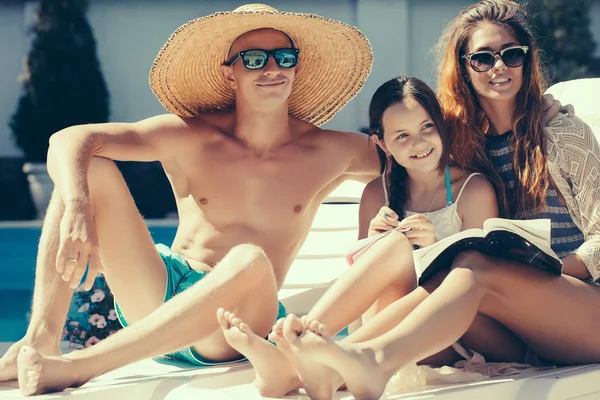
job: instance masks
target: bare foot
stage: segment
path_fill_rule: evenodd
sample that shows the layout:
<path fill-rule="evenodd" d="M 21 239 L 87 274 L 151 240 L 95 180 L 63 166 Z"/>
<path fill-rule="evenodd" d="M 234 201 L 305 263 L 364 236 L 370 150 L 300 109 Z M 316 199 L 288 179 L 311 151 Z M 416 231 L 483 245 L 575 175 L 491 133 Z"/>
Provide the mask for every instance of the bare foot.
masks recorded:
<path fill-rule="evenodd" d="M 332 338 L 325 325 L 316 320 L 308 321 L 304 321 L 306 331 L 302 338 L 297 339 L 293 345 L 294 350 L 309 362 L 326 365 L 340 373 L 348 389 L 356 399 L 363 400 L 379 399 L 382 395 L 389 379 L 380 369 L 375 359 L 374 352 L 369 350 L 362 350 L 350 344 L 335 342 Z"/>
<path fill-rule="evenodd" d="M 44 356 L 32 347 L 25 345 L 21 349 L 18 356 L 18 372 L 19 386 L 22 393 L 26 396 L 62 391 L 67 388 L 79 387 L 92 378 L 83 378 L 81 374 L 81 368 L 72 361 L 61 356 Z"/>
<path fill-rule="evenodd" d="M 17 359 L 19 352 L 23 345 L 29 345 L 30 342 L 22 338 L 21 340 L 13 344 L 0 359 L 0 382 L 13 380 L 17 380 L 18 376 Z M 45 354 L 56 356 L 60 356 L 61 352 L 57 342 L 52 346 L 39 346 L 38 348 Z"/>
<path fill-rule="evenodd" d="M 254 367 L 256 374 L 255 385 L 262 397 L 282 397 L 291 391 L 298 389 L 301 384 L 294 367 L 290 362 L 276 347 L 254 333 L 248 325 L 231 313 L 220 308 L 217 312 L 217 319 L 223 331 L 225 338 L 229 345 L 248 359 Z"/>
<path fill-rule="evenodd" d="M 278 347 L 290 360 L 294 365 L 303 384 L 307 395 L 313 400 L 331 400 L 333 396 L 343 381 L 341 376 L 333 369 L 321 363 L 316 363 L 312 360 L 308 358 L 299 350 L 300 338 L 305 335 L 305 329 L 301 320 L 293 314 L 289 314 L 283 322 L 281 327 L 283 339 L 278 342 Z M 276 330 L 277 326 L 273 329 Z"/>

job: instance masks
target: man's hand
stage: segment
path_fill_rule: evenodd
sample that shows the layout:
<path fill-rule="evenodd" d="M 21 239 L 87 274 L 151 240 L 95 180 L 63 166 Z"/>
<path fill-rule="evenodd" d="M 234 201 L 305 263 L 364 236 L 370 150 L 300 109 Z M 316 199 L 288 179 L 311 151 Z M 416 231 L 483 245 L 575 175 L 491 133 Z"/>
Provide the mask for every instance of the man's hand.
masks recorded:
<path fill-rule="evenodd" d="M 560 112 L 570 117 L 574 117 L 575 115 L 574 107 L 570 104 L 563 106 L 561 104 L 558 100 L 555 100 L 551 93 L 543 95 L 544 119 L 544 125 L 547 125 L 552 118 L 553 118 Z"/>
<path fill-rule="evenodd" d="M 90 290 L 94 282 L 97 272 L 101 270 L 101 266 L 97 234 L 93 216 L 92 208 L 90 202 L 77 202 L 70 204 L 66 204 L 66 209 L 60 224 L 60 240 L 59 249 L 57 254 L 56 267 L 59 274 L 61 274 L 64 281 L 70 282 L 70 287 L 74 289 L 78 287 L 86 270 L 86 266 L 89 268 L 84 286 L 84 290 Z"/>
<path fill-rule="evenodd" d="M 398 225 L 398 219 L 399 217 L 393 210 L 386 206 L 383 206 L 379 211 L 375 217 L 371 221 L 369 227 L 368 236 L 375 235 L 396 228 Z"/>
<path fill-rule="evenodd" d="M 411 228 L 411 230 L 404 233 L 412 245 L 416 248 L 415 245 L 421 248 L 431 245 L 437 241 L 435 235 L 434 226 L 430 219 L 424 215 L 420 214 L 415 214 L 400 221 L 399 226 L 402 228 Z"/>

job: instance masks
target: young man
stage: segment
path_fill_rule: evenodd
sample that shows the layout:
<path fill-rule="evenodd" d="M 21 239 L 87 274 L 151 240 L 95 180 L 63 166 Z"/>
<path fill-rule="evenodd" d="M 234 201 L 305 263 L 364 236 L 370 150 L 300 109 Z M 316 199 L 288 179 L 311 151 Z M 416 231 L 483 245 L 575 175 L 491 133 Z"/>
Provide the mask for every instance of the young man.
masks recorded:
<path fill-rule="evenodd" d="M 267 6 L 254 5 L 193 20 L 175 32 L 160 52 L 150 72 L 151 88 L 170 113 L 138 122 L 77 126 L 60 131 L 52 137 L 47 164 L 56 188 L 45 220 L 40 242 L 31 323 L 25 336 L 0 361 L 0 381 L 18 378 L 21 391 L 28 396 L 81 385 L 94 377 L 137 360 L 164 354 L 202 366 L 239 359 L 239 352 L 228 343 L 223 333 L 230 327 L 222 312 L 219 316 L 223 331 L 214 317 L 219 307 L 234 311 L 261 337 L 266 337 L 278 316 L 286 315 L 276 297 L 288 270 L 306 236 L 319 205 L 332 190 L 347 178 L 369 181 L 379 173 L 378 157 L 363 134 L 323 130 L 317 127 L 328 120 L 360 90 L 372 66 L 372 50 L 366 38 L 354 27 L 313 15 L 281 12 Z M 85 287 L 89 288 L 97 271 L 102 270 L 114 295 L 119 318 L 126 328 L 91 348 L 61 356 L 58 345 L 71 295 L 89 266 Z M 113 160 L 160 161 L 169 177 L 178 207 L 180 223 L 173 246 L 155 245 Z M 284 356 L 271 346 L 281 363 L 290 366 Z"/>

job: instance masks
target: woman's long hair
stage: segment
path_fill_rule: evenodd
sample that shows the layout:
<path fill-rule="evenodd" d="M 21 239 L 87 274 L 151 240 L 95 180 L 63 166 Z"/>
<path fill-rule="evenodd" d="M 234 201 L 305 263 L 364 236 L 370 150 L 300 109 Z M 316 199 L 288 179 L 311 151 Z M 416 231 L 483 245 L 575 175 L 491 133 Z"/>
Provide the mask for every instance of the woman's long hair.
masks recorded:
<path fill-rule="evenodd" d="M 382 118 L 384 113 L 390 106 L 399 103 L 408 98 L 415 99 L 428 113 L 440 134 L 443 148 L 438 168 L 441 174 L 448 162 L 448 139 L 447 128 L 438 98 L 432 90 L 422 81 L 413 77 L 402 76 L 387 81 L 378 88 L 372 97 L 369 108 L 369 135 L 376 135 L 382 143 L 384 139 L 384 132 L 382 124 Z M 403 219 L 406 205 L 410 197 L 408 187 L 408 176 L 405 168 L 396 162 L 392 156 L 388 158 L 383 150 L 378 145 L 377 149 L 386 184 L 386 188 L 389 195 L 389 206 Z"/>
<path fill-rule="evenodd" d="M 496 188 L 504 188 L 500 176 L 492 166 L 485 149 L 485 134 L 490 128 L 490 122 L 479 105 L 477 95 L 468 81 L 466 68 L 470 68 L 467 61 L 461 58 L 466 52 L 472 33 L 484 23 L 491 23 L 502 27 L 515 36 L 519 44 L 530 47 L 523 64 L 523 83 L 517 95 L 512 124 L 512 135 L 510 143 L 515 153 L 513 165 L 517 181 L 513 196 L 506 205 L 505 189 L 499 197 L 501 209 L 511 217 L 522 214 L 526 211 L 540 209 L 545 205 L 545 199 L 548 186 L 548 172 L 545 133 L 544 129 L 542 95 L 548 85 L 541 65 L 538 47 L 527 25 L 527 13 L 521 5 L 509 0 L 484 0 L 465 9 L 450 23 L 437 45 L 439 72 L 438 77 L 439 95 L 451 133 L 451 153 L 456 162 L 485 173 Z"/>

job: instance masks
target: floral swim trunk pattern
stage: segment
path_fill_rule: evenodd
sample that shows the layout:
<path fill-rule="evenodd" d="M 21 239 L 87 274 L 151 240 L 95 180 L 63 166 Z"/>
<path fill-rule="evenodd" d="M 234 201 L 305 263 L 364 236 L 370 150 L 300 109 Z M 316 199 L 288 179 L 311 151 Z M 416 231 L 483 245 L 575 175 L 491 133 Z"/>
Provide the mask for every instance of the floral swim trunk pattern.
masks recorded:
<path fill-rule="evenodd" d="M 74 347 L 89 347 L 104 339 L 122 328 L 118 320 L 114 306 L 114 299 L 110 291 L 103 275 L 98 275 L 95 280 L 91 291 L 84 291 L 82 287 L 78 288 L 74 293 L 63 331 L 62 340 L 67 341 Z"/>

